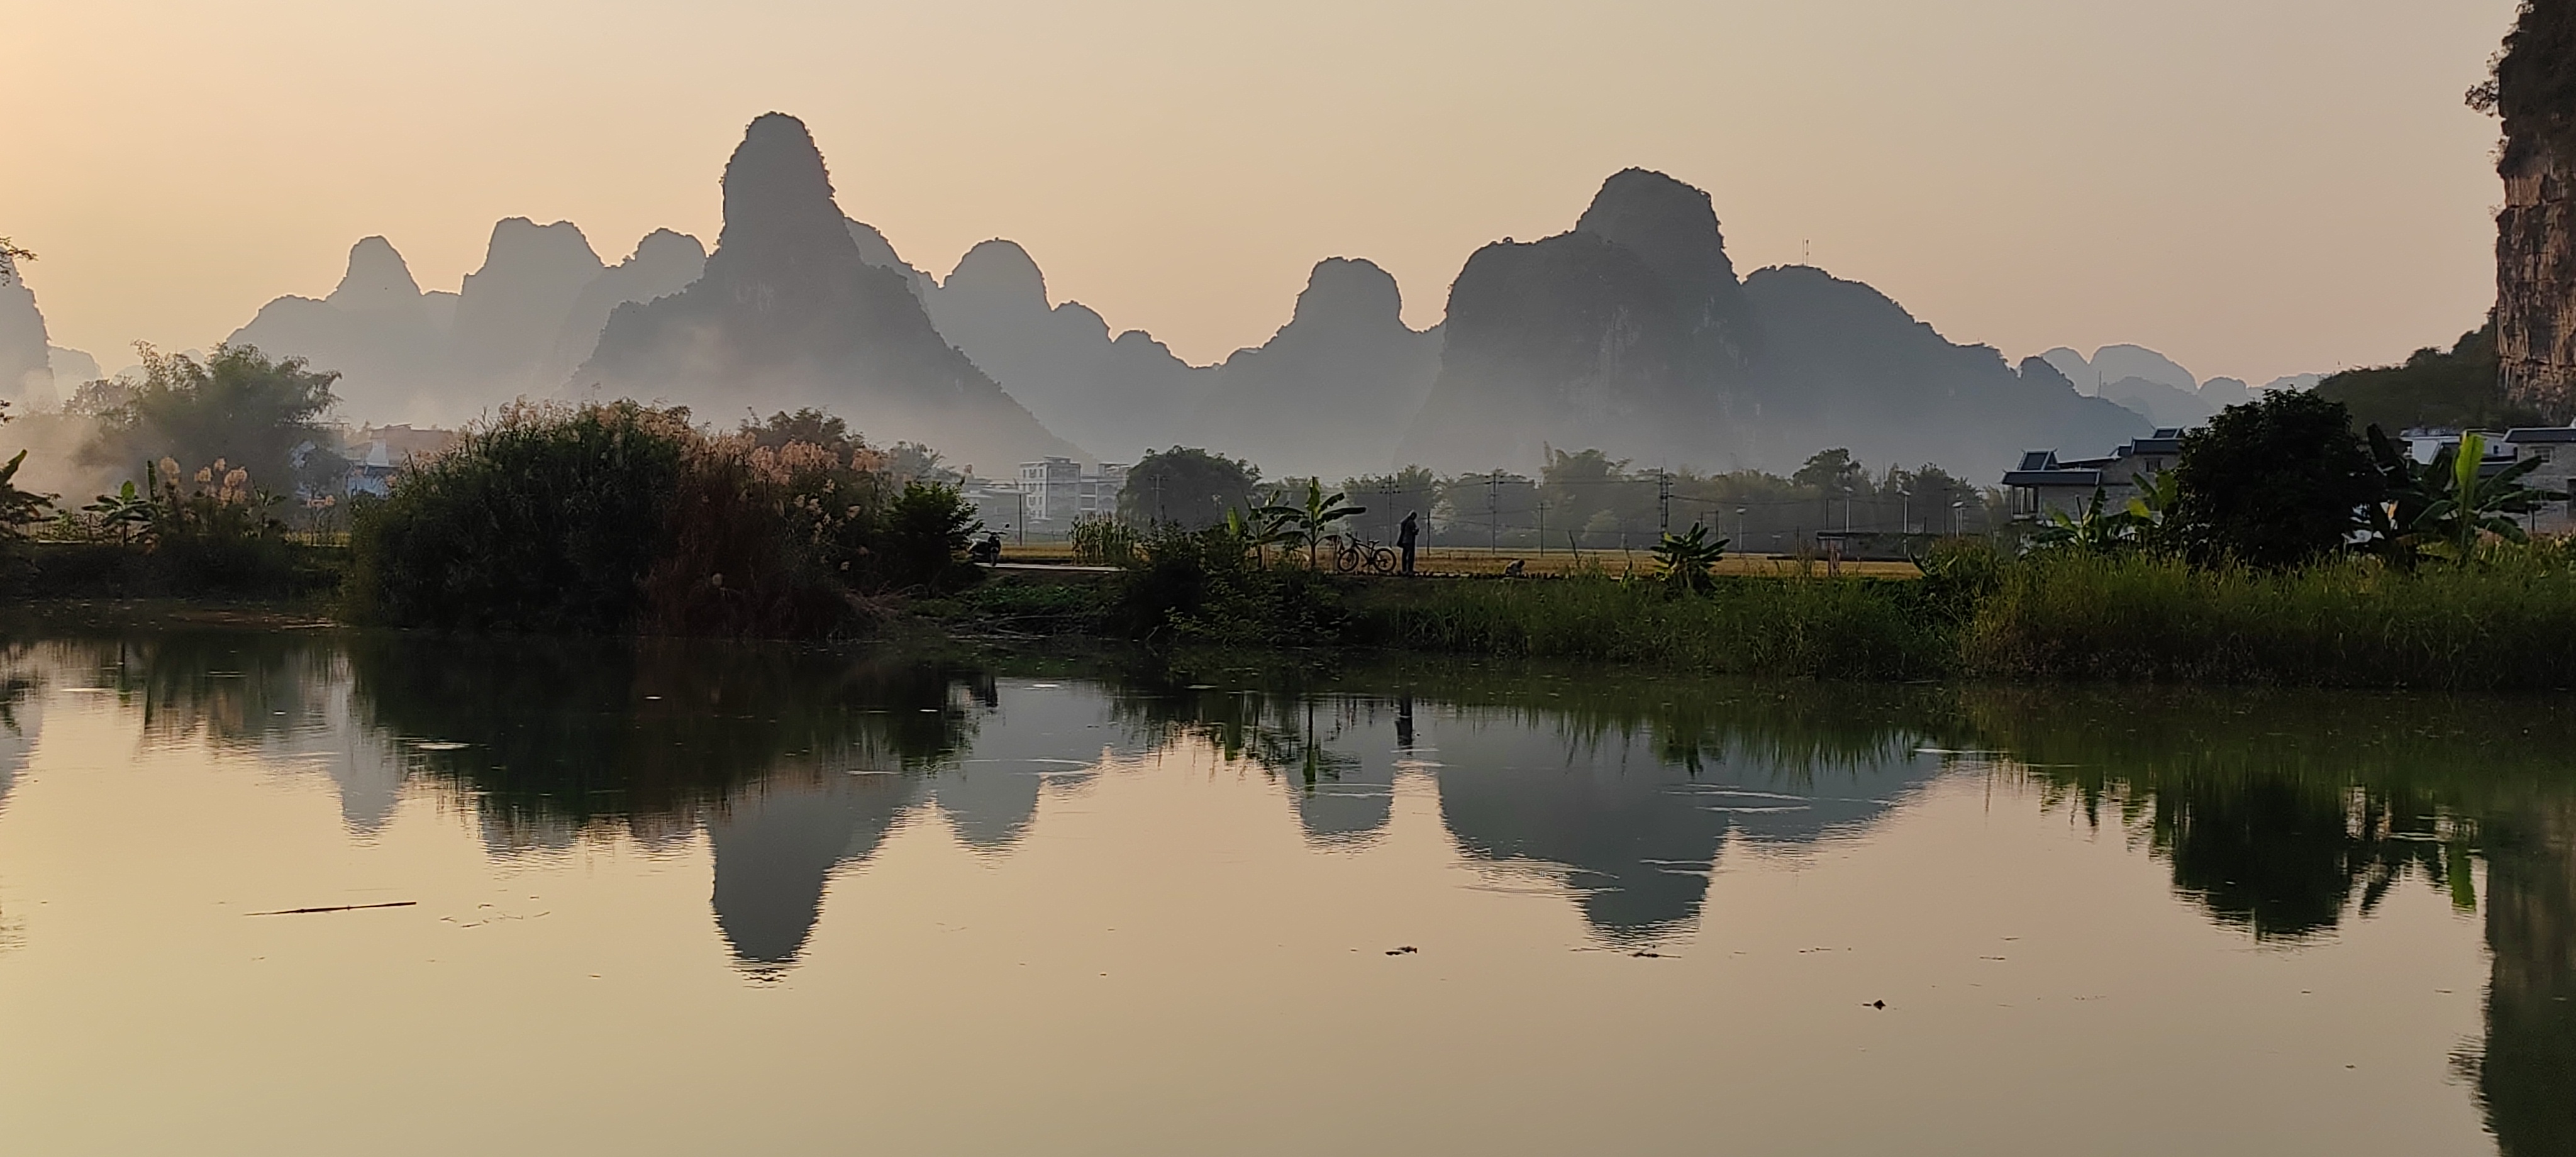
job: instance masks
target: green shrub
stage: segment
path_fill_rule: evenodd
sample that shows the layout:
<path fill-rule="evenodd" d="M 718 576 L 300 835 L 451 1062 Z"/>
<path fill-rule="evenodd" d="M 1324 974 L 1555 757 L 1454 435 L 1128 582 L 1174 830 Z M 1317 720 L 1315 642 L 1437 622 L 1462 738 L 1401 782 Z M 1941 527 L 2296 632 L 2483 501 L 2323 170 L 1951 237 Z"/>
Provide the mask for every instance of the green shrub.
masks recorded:
<path fill-rule="evenodd" d="M 1307 645 L 1335 641 L 1348 620 L 1339 586 L 1328 576 L 1284 561 L 1272 565 L 1254 557 L 1250 538 L 1240 529 L 1226 524 L 1195 531 L 1164 523 L 1144 536 L 1120 584 L 1112 624 L 1130 637 L 1153 642 L 1185 641 L 1265 645 Z"/>
<path fill-rule="evenodd" d="M 457 449 L 403 473 L 388 499 L 360 505 L 352 514 L 351 610 L 360 618 L 389 624 L 567 633 L 639 630 L 657 633 L 812 637 L 848 631 L 875 615 L 874 595 L 955 586 L 972 578 L 960 558 L 975 522 L 956 490 L 915 481 L 896 491 L 878 455 L 852 440 L 850 451 L 803 441 L 763 444 L 764 427 L 715 438 L 689 425 L 687 411 L 622 402 L 576 408 L 521 406 L 469 434 Z"/>

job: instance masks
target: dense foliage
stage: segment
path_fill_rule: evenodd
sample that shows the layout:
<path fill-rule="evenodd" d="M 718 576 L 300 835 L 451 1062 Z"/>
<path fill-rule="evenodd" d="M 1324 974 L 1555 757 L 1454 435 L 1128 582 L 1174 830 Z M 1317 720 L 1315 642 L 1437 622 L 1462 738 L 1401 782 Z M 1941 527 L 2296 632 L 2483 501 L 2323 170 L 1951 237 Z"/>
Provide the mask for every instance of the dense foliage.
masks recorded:
<path fill-rule="evenodd" d="M 143 378 L 138 382 L 109 381 L 86 386 L 78 402 L 96 413 L 98 434 L 82 454 L 90 463 L 115 466 L 175 458 L 199 463 L 220 459 L 247 471 L 262 487 L 282 496 L 293 493 L 298 483 L 336 477 L 346 464 L 322 449 L 334 441 L 319 419 L 335 400 L 331 390 L 337 372 L 310 370 L 302 358 L 272 360 L 253 347 L 220 346 L 202 363 L 184 354 L 166 355 L 142 345 Z"/>
<path fill-rule="evenodd" d="M 1129 469 L 1118 499 L 1119 516 L 1136 525 L 1170 523 L 1191 529 L 1202 529 L 1220 524 L 1229 510 L 1248 510 L 1260 504 L 1257 494 L 1261 471 L 1249 463 L 1197 448 L 1176 447 L 1148 454 Z"/>
<path fill-rule="evenodd" d="M 2576 156 L 2576 99 L 2576 4 L 2565 0 L 2522 0 L 2514 28 L 2508 33 L 2488 81 L 2469 91 L 2470 105 L 2501 116 L 2508 143 L 2500 161 L 2507 170 L 2521 163 L 2535 146 L 2547 145 L 2561 157 Z"/>
<path fill-rule="evenodd" d="M 2285 566 L 2312 560 L 2339 549 L 2359 526 L 2363 507 L 2381 497 L 2381 478 L 2341 404 L 2307 391 L 2277 390 L 2246 404 L 2226 408 L 2206 426 L 2185 434 L 2175 472 L 2180 494 L 2174 513 L 2186 549 L 2203 561 L 2228 559 L 2259 566 Z"/>
<path fill-rule="evenodd" d="M 460 448 L 404 473 L 388 499 L 359 507 L 353 523 L 352 604 L 361 617 L 393 624 L 574 633 L 617 631 L 812 636 L 851 630 L 874 613 L 870 596 L 968 581 L 973 571 L 959 561 L 974 523 L 955 490 L 916 480 L 898 484 L 881 460 L 853 437 L 838 447 L 793 438 L 763 445 L 764 426 L 717 438 L 690 425 L 686 411 L 621 402 L 573 409 L 521 406 L 470 432 Z"/>
<path fill-rule="evenodd" d="M 2320 397 L 2344 404 L 2356 426 L 2376 425 L 2394 433 L 2412 428 L 2451 429 L 2479 428 L 2498 429 L 2543 424 L 2537 411 L 2508 401 L 2500 373 L 2493 322 L 2462 336 L 2448 352 L 2432 346 L 2416 351 L 2401 365 L 2348 370 L 2326 377 L 2313 391 Z"/>

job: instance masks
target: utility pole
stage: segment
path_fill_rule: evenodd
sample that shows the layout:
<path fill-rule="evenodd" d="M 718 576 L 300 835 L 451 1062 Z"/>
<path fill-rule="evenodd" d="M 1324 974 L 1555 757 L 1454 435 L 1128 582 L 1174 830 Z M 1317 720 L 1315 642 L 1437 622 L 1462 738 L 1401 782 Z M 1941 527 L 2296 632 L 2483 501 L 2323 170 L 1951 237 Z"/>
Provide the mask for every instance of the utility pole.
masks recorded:
<path fill-rule="evenodd" d="M 1498 498 L 1499 472 L 1493 472 L 1488 475 L 1488 493 L 1489 555 L 1498 553 Z"/>
<path fill-rule="evenodd" d="M 1166 475 L 1159 470 L 1153 477 L 1154 491 L 1154 519 L 1157 524 L 1166 521 L 1166 517 L 1163 494 Z"/>
<path fill-rule="evenodd" d="M 1547 506 L 1546 501 L 1542 498 L 1536 501 L 1538 536 L 1537 554 L 1544 556 L 1546 548 L 1545 523 L 1544 517 Z"/>
<path fill-rule="evenodd" d="M 1662 534 L 1669 535 L 1671 529 L 1670 520 L 1672 491 L 1669 471 L 1659 469 L 1657 480 L 1660 528 Z"/>

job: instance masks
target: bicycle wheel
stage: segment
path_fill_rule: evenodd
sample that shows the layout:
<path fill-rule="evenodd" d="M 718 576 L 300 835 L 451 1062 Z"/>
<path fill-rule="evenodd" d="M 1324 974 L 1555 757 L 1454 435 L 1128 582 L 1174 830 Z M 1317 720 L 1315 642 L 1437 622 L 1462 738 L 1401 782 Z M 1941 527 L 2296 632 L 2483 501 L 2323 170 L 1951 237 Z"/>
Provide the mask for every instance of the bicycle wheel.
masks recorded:
<path fill-rule="evenodd" d="M 1343 573 L 1351 573 L 1364 565 L 1366 561 L 1365 552 L 1359 547 L 1346 543 L 1337 543 L 1334 550 L 1334 559 L 1337 570 Z"/>
<path fill-rule="evenodd" d="M 1398 559 L 1395 551 L 1385 547 L 1376 547 L 1370 552 L 1369 567 L 1375 573 L 1382 575 L 1391 575 L 1396 573 L 1398 568 Z"/>

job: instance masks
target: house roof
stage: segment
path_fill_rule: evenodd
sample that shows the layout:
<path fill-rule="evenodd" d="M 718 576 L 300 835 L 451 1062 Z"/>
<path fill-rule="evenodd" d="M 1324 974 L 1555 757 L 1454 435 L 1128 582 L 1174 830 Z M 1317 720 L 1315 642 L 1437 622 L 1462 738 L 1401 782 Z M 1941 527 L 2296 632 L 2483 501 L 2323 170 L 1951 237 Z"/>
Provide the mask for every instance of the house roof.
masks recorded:
<path fill-rule="evenodd" d="M 2061 459 L 2054 450 L 2030 450 L 2023 453 L 2019 467 L 2006 473 L 2002 484 L 2006 486 L 2078 486 L 2089 487 L 2101 485 L 2103 471 L 2130 457 L 2178 454 L 2183 428 L 2157 428 L 2150 437 L 2133 439 L 2104 456 L 2082 459 Z"/>
<path fill-rule="evenodd" d="M 2096 488 L 2103 484 L 2102 470 L 2097 469 L 2011 470 L 2004 475 L 2003 485 L 2010 487 L 2051 488 L 2062 487 Z"/>
<path fill-rule="evenodd" d="M 2504 436 L 2504 441 L 2521 445 L 2561 443 L 2576 443 L 2576 427 L 2526 427 L 2512 429 Z"/>

